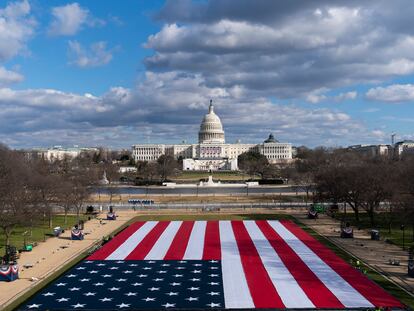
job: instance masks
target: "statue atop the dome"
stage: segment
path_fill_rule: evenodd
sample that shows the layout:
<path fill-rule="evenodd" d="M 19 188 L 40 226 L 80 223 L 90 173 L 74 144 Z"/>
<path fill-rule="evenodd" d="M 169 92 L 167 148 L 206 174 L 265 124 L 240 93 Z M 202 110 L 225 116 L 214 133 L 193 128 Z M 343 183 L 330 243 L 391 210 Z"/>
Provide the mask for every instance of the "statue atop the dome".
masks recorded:
<path fill-rule="evenodd" d="M 214 108 L 212 99 L 210 99 L 209 112 L 210 113 L 214 112 Z"/>

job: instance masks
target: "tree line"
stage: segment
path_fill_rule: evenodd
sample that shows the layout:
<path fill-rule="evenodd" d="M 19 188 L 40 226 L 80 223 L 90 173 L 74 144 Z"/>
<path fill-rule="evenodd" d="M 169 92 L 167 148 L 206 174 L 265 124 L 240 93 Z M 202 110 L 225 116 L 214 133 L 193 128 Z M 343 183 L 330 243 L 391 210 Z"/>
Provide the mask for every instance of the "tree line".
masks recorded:
<path fill-rule="evenodd" d="M 89 161 L 82 158 L 72 159 L 65 159 L 58 161 L 50 162 L 42 158 L 28 156 L 27 154 L 11 150 L 0 144 L 0 227 L 5 237 L 5 244 L 9 245 L 11 236 L 16 227 L 23 226 L 30 229 L 37 225 L 40 221 L 47 220 L 50 228 L 52 228 L 53 215 L 57 207 L 64 211 L 66 224 L 67 214 L 72 210 L 76 212 L 78 221 L 85 202 L 89 195 L 89 186 L 96 184 L 98 177 L 98 171 L 91 166 Z"/>
<path fill-rule="evenodd" d="M 369 216 L 371 227 L 376 225 L 376 213 L 387 208 L 391 215 L 397 213 L 406 221 L 410 221 L 414 228 L 414 156 L 407 156 L 397 160 L 393 160 L 386 157 L 368 157 L 352 150 L 319 148 L 312 150 L 304 148 L 298 151 L 297 158 L 294 164 L 286 166 L 282 171 L 295 184 L 303 189 L 312 196 L 314 201 L 325 201 L 345 204 L 353 210 L 356 222 L 360 222 L 360 212 L 364 212 Z"/>

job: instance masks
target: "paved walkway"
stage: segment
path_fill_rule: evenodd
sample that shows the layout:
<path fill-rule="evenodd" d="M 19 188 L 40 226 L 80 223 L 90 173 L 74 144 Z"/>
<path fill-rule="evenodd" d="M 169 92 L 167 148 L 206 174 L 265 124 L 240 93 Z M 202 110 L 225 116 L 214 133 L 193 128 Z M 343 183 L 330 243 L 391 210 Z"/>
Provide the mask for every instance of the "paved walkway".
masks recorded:
<path fill-rule="evenodd" d="M 94 219 L 85 223 L 85 239 L 81 241 L 74 241 L 70 240 L 70 230 L 66 230 L 59 238 L 50 238 L 33 248 L 33 252 L 26 252 L 22 253 L 18 262 L 20 267 L 19 279 L 13 282 L 0 282 L 0 310 L 15 299 L 23 294 L 67 263 L 89 248 L 95 243 L 101 240 L 103 236 L 109 235 L 137 214 L 130 211 L 117 211 L 118 217 L 116 221 L 104 221 L 101 225 L 98 219 Z M 33 268 L 24 268 L 24 264 L 33 264 Z M 39 281 L 32 281 L 31 278 L 35 278 Z M 104 214 L 98 217 L 106 217 Z"/>
<path fill-rule="evenodd" d="M 335 243 L 362 260 L 372 266 L 392 280 L 397 283 L 408 291 L 414 294 L 414 278 L 410 278 L 407 273 L 408 251 L 403 251 L 400 247 L 381 241 L 375 241 L 370 239 L 370 233 L 366 230 L 354 230 L 354 239 L 342 239 L 339 237 L 340 233 L 340 221 L 321 214 L 318 220 L 307 219 L 305 212 L 294 216 L 300 221 L 313 229 L 320 234 L 329 238 Z M 388 260 L 399 260 L 401 265 L 399 266 L 390 265 Z"/>

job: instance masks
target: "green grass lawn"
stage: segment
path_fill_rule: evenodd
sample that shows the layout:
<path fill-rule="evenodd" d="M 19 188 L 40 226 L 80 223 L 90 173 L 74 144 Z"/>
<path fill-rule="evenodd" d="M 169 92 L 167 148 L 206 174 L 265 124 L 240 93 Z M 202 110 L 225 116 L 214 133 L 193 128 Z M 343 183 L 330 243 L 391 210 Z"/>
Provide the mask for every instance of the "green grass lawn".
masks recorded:
<path fill-rule="evenodd" d="M 376 224 L 375 229 L 380 230 L 380 235 L 382 239 L 386 238 L 389 242 L 397 245 L 401 247 L 403 246 L 403 232 L 400 228 L 400 225 L 407 221 L 410 221 L 410 219 L 398 221 L 398 215 L 396 215 L 392 218 L 394 219 L 391 226 L 391 232 L 389 232 L 389 228 L 388 224 L 389 220 L 389 214 L 384 212 L 376 214 L 375 219 Z M 413 230 L 412 225 L 408 224 L 405 224 L 404 237 L 404 244 L 406 249 L 409 247 L 414 247 Z M 371 227 L 370 221 L 368 215 L 365 213 L 360 213 L 360 219 L 359 226 L 360 228 L 369 230 Z M 357 225 L 353 212 L 346 215 L 345 221 L 350 222 L 351 225 L 357 227 Z M 342 212 L 341 214 L 337 214 L 336 218 L 341 220 L 344 215 Z"/>
<path fill-rule="evenodd" d="M 12 234 L 10 244 L 22 250 L 24 243 L 24 238 L 23 233 L 27 231 L 29 232 L 26 236 L 26 243 L 29 244 L 35 242 L 43 241 L 48 235 L 53 234 L 53 229 L 54 228 L 49 228 L 47 220 L 42 221 L 33 227 L 31 236 L 30 233 L 30 228 L 26 227 L 17 227 Z M 64 224 L 64 215 L 54 215 L 52 220 L 53 224 L 53 227 L 59 226 L 65 229 L 70 229 L 75 224 L 77 219 L 76 215 L 67 215 L 67 225 Z M 3 233 L 4 232 L 0 232 L 0 256 L 3 256 L 5 251 L 5 237 Z M 88 216 L 81 215 L 80 217 L 82 220 L 86 220 Z"/>

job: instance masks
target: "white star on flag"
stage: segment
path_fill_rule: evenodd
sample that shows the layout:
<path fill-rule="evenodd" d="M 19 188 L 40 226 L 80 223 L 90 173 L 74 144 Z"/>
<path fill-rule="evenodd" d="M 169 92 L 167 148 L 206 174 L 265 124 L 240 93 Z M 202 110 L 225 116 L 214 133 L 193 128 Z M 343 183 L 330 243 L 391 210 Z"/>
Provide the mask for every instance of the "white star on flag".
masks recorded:
<path fill-rule="evenodd" d="M 136 283 L 138 282 L 131 284 L 133 286 L 140 286 L 144 283 Z"/>
<path fill-rule="evenodd" d="M 48 292 L 46 293 L 45 293 L 42 295 L 46 297 L 47 296 L 54 296 L 55 294 L 56 293 Z"/>
<path fill-rule="evenodd" d="M 42 305 L 40 304 L 30 304 L 32 305 L 28 305 L 28 307 L 29 309 L 38 308 Z"/>
<path fill-rule="evenodd" d="M 85 308 L 83 307 L 87 304 L 83 304 L 77 303 L 76 305 L 72 305 L 73 308 Z"/>
<path fill-rule="evenodd" d="M 210 292 L 206 294 L 213 296 L 216 295 L 219 295 L 219 292 Z"/>
<path fill-rule="evenodd" d="M 57 283 L 56 286 L 61 287 L 59 286 L 64 286 L 68 283 Z"/>
<path fill-rule="evenodd" d="M 102 286 L 106 283 L 102 283 L 98 282 L 93 284 L 95 286 Z"/>
<path fill-rule="evenodd" d="M 129 293 L 125 293 L 124 295 L 129 296 L 135 296 L 138 294 L 135 292 L 127 292 Z"/>
<path fill-rule="evenodd" d="M 166 295 L 173 296 L 174 295 L 178 295 L 178 292 L 168 292 L 170 293 L 166 293 Z"/>
<path fill-rule="evenodd" d="M 95 296 L 96 293 L 92 292 L 87 292 L 89 293 L 84 293 L 85 296 Z"/>

